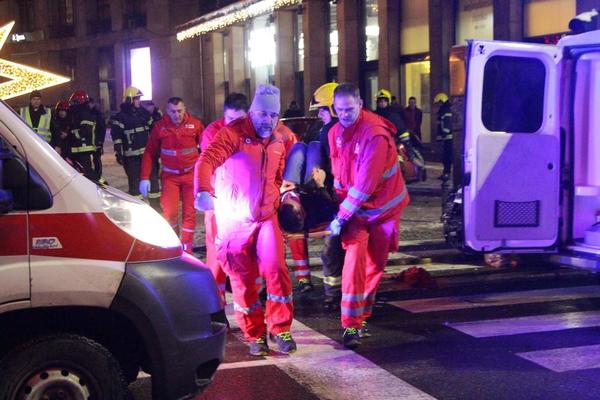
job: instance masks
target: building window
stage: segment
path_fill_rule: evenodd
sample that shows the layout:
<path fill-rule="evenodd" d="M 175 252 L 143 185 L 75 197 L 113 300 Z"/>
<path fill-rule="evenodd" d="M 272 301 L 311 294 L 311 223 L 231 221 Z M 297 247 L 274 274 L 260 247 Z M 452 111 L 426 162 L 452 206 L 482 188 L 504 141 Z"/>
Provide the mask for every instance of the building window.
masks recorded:
<path fill-rule="evenodd" d="M 301 13 L 296 13 L 295 37 L 297 48 L 297 52 L 296 71 L 304 71 L 304 45 L 303 22 L 303 17 Z"/>
<path fill-rule="evenodd" d="M 458 10 L 456 18 L 456 27 L 455 44 L 464 46 L 467 39 L 493 39 L 493 0 L 459 0 Z"/>
<path fill-rule="evenodd" d="M 401 37 L 400 50 L 402 55 L 424 53 L 429 52 L 429 19 L 428 1 L 402 0 L 401 7 Z"/>
<path fill-rule="evenodd" d="M 56 38 L 66 37 L 74 35 L 74 25 L 73 0 L 54 0 L 49 3 L 50 21 L 50 36 Z"/>
<path fill-rule="evenodd" d="M 568 26 L 570 19 L 576 15 L 576 0 L 524 0 L 524 36 L 528 38 L 547 35 L 550 34 L 568 32 Z"/>
<path fill-rule="evenodd" d="M 249 33 L 248 48 L 248 56 L 254 75 L 255 83 L 267 83 L 271 82 L 271 78 L 274 74 L 274 69 L 276 58 L 275 29 L 269 16 L 261 16 L 254 19 L 252 29 Z"/>
<path fill-rule="evenodd" d="M 338 67 L 338 54 L 339 48 L 337 22 L 337 4 L 331 0 L 329 3 L 329 52 L 330 56 L 329 61 L 329 67 Z"/>
<path fill-rule="evenodd" d="M 123 2 L 124 22 L 124 27 L 127 29 L 133 29 L 139 27 L 146 27 L 146 0 L 129 0 Z"/>
<path fill-rule="evenodd" d="M 96 0 L 96 12 L 92 19 L 88 21 L 88 33 L 92 34 L 111 31 L 112 26 L 111 25 L 110 2 L 106 0 Z"/>
<path fill-rule="evenodd" d="M 19 17 L 18 20 L 18 25 L 17 29 L 22 32 L 31 32 L 35 30 L 35 6 L 33 0 L 17 0 L 18 13 Z"/>
<path fill-rule="evenodd" d="M 379 29 L 378 20 L 378 7 L 377 0 L 364 0 L 365 8 L 365 20 L 364 20 L 366 43 L 365 41 L 366 49 L 366 61 L 371 61 L 378 60 Z"/>
<path fill-rule="evenodd" d="M 141 98 L 143 100 L 152 100 L 152 85 L 151 62 L 150 47 L 139 47 L 130 49 L 129 54 L 129 69 L 131 81 L 131 85 L 141 90 L 143 94 Z"/>
<path fill-rule="evenodd" d="M 430 104 L 430 62 L 424 59 L 404 63 L 402 67 L 403 77 L 403 100 L 402 107 L 406 106 L 410 97 L 416 97 L 417 106 L 423 111 L 423 117 L 421 127 L 421 137 L 423 142 L 427 143 L 431 141 L 430 122 L 431 115 Z"/>

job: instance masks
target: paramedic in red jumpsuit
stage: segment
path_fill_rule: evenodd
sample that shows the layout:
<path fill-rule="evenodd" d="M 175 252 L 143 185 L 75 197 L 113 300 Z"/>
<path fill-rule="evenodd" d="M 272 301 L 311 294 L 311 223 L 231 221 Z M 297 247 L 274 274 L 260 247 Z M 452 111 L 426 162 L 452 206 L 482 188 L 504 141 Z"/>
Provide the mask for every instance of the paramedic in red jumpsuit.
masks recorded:
<path fill-rule="evenodd" d="M 237 119 L 246 117 L 248 109 L 248 101 L 245 95 L 240 93 L 230 93 L 225 100 L 223 110 L 223 117 L 214 121 L 208 125 L 202 133 L 201 146 L 202 151 L 205 151 L 213 141 L 218 132 L 227 125 Z M 225 300 L 225 294 L 226 276 L 220 261 L 218 260 L 215 242 L 217 231 L 216 221 L 213 210 L 207 210 L 204 215 L 205 231 L 206 257 L 206 263 L 211 271 L 219 289 L 222 299 Z M 198 161 L 195 168 L 200 166 Z M 199 192 L 196 187 L 195 193 Z"/>
<path fill-rule="evenodd" d="M 198 192 L 195 203 L 196 209 L 204 211 L 214 209 L 218 229 L 216 241 L 220 260 L 231 281 L 236 318 L 250 345 L 250 354 L 261 356 L 269 353 L 266 337 L 267 330 L 283 354 L 296 351 L 296 344 L 291 336 L 290 330 L 293 317 L 292 288 L 285 262 L 283 237 L 277 218 L 277 210 L 279 203 L 279 190 L 285 158 L 285 146 L 281 137 L 275 133 L 280 110 L 279 88 L 269 85 L 260 85 L 257 89 L 247 118 L 235 121 L 218 132 L 211 145 L 202 153 L 195 179 Z M 260 276 L 265 280 L 267 292 L 266 312 L 263 312 L 255 280 Z M 220 171 L 215 176 L 214 189 L 211 181 L 217 167 Z"/>
<path fill-rule="evenodd" d="M 338 85 L 334 92 L 334 107 L 340 120 L 328 133 L 335 189 L 342 200 L 336 217 L 329 226 L 333 235 L 341 234 L 342 245 L 346 251 L 342 275 L 341 321 L 344 331 L 342 340 L 345 347 L 353 348 L 360 344 L 360 338 L 369 336 L 365 320 L 371 315 L 377 289 L 389 256 L 389 252 L 397 250 L 400 219 L 403 210 L 410 201 L 397 160 L 396 148 L 393 137 L 396 128 L 392 123 L 363 108 L 358 88 L 353 84 Z"/>
<path fill-rule="evenodd" d="M 204 127 L 201 121 L 187 113 L 183 100 L 178 97 L 172 97 L 167 101 L 166 115 L 154 125 L 143 156 L 139 191 L 146 198 L 150 187 L 150 177 L 152 168 L 159 156 L 161 161 L 162 168 L 161 175 L 161 205 L 164 217 L 178 233 L 178 210 L 180 198 L 182 203 L 182 217 L 181 238 L 185 252 L 191 253 L 192 249 L 196 219 L 194 205 L 194 166 L 199 155 L 199 145 Z"/>

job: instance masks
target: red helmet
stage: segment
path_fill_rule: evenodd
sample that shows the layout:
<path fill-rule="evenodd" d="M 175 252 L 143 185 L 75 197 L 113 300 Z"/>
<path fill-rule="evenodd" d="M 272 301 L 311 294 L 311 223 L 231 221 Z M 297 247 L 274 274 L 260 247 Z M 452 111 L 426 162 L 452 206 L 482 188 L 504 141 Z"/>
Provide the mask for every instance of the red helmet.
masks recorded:
<path fill-rule="evenodd" d="M 89 102 L 89 97 L 86 91 L 82 90 L 78 90 L 74 92 L 73 93 L 69 98 L 69 102 L 71 105 L 78 104 L 83 104 Z"/>
<path fill-rule="evenodd" d="M 55 112 L 57 112 L 61 110 L 68 111 L 70 107 L 70 106 L 69 102 L 62 100 L 58 102 L 57 101 L 55 108 Z"/>

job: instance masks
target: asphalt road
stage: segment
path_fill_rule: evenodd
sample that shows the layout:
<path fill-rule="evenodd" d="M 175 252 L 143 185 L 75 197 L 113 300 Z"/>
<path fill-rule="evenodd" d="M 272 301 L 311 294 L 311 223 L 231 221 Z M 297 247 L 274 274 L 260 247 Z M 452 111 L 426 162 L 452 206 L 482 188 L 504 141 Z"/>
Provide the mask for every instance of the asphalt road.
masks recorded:
<path fill-rule="evenodd" d="M 295 320 L 291 330 L 300 348 L 296 354 L 285 356 L 273 351 L 266 357 L 250 357 L 229 306 L 228 311 L 233 330 L 228 335 L 225 361 L 217 371 L 213 384 L 197 399 L 274 399 L 461 399 L 600 399 L 600 387 L 597 383 L 600 364 L 600 290 L 596 275 L 554 266 L 534 257 L 521 260 L 518 267 L 495 269 L 482 266 L 481 260 L 464 257 L 445 247 L 441 236 L 439 182 L 432 180 L 411 187 L 412 202 L 402 218 L 401 252 L 392 256 L 380 289 L 374 314 L 369 323 L 373 334 L 355 351 L 346 350 L 340 344 L 339 311 L 323 309 L 319 264 L 320 242 L 311 240 L 310 253 L 315 290 L 307 294 L 295 293 Z M 428 270 L 435 279 L 431 287 L 414 287 L 398 279 L 400 272 L 414 264 Z M 114 161 L 108 147 L 105 159 L 105 176 L 111 185 L 124 189 L 127 185 L 122 170 Z M 151 377 L 142 373 L 129 388 L 135 400 L 151 399 Z M 195 245 L 202 245 L 203 233 L 200 215 Z M 435 164 L 428 175 L 436 176 Z"/>

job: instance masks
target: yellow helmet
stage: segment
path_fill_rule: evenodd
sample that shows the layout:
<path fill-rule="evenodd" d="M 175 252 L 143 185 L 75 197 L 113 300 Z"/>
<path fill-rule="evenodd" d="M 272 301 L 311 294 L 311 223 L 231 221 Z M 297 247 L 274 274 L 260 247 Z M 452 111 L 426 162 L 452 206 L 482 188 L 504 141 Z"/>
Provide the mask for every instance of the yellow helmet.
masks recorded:
<path fill-rule="evenodd" d="M 440 92 L 436 94 L 434 98 L 434 104 L 440 102 L 444 103 L 445 102 L 449 99 L 447 94 L 443 92 Z"/>
<path fill-rule="evenodd" d="M 315 91 L 312 98 L 310 103 L 309 110 L 317 110 L 322 107 L 327 107 L 332 117 L 336 117 L 336 113 L 332 106 L 333 105 L 334 91 L 339 84 L 335 82 L 331 82 L 322 85 L 317 89 Z"/>
<path fill-rule="evenodd" d="M 383 98 L 384 98 L 389 102 L 387 103 L 391 103 L 392 97 L 392 95 L 390 91 L 385 89 L 381 89 L 377 92 L 376 97 L 376 99 Z"/>
<path fill-rule="evenodd" d="M 143 96 L 143 94 L 138 88 L 131 86 L 124 91 L 123 96 L 123 102 L 128 102 L 132 103 L 134 98 Z"/>

